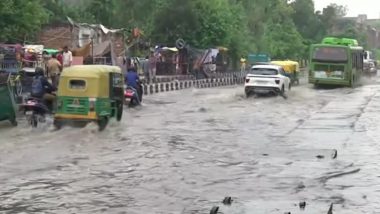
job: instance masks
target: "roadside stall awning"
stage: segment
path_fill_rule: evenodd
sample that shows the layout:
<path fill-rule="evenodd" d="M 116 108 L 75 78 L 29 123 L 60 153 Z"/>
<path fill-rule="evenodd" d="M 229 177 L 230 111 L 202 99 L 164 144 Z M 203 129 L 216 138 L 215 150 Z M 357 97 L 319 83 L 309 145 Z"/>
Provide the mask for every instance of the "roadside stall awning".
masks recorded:
<path fill-rule="evenodd" d="M 26 51 L 35 53 L 42 54 L 43 50 L 44 50 L 44 46 L 42 45 L 24 45 L 24 48 Z"/>

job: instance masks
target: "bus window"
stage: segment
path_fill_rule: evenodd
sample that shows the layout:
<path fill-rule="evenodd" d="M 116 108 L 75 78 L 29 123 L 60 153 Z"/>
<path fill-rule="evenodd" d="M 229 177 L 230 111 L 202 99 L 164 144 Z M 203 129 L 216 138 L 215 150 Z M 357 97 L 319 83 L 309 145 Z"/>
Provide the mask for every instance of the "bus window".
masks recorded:
<path fill-rule="evenodd" d="M 364 68 L 363 67 L 363 58 L 361 53 L 359 52 L 355 52 L 357 63 L 357 67 L 355 68 L 360 69 Z"/>
<path fill-rule="evenodd" d="M 352 68 L 356 68 L 357 64 L 356 61 L 356 57 L 355 53 L 352 53 L 352 57 L 351 55 L 352 59 Z"/>

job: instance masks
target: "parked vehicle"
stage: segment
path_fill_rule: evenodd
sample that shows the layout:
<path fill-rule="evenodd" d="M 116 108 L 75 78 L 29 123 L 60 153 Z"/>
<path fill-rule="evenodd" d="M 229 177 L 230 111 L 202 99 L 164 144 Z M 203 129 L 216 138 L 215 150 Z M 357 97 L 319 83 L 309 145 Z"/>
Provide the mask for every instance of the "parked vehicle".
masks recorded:
<path fill-rule="evenodd" d="M 300 68 L 299 63 L 295 61 L 286 60 L 284 61 L 271 61 L 271 63 L 277 65 L 282 66 L 287 76 L 291 79 L 291 83 L 292 85 L 296 84 L 299 85 L 299 80 Z"/>
<path fill-rule="evenodd" d="M 54 123 L 57 128 L 59 128 L 67 122 L 98 122 L 99 130 L 103 130 L 107 125 L 110 118 L 116 118 L 118 122 L 122 119 L 124 95 L 124 79 L 120 68 L 115 66 L 99 65 L 82 65 L 78 66 L 74 66 L 64 69 L 61 75 L 57 95 L 57 109 L 54 118 Z"/>
<path fill-rule="evenodd" d="M 247 97 L 248 97 L 254 94 L 268 93 L 272 93 L 276 95 L 280 95 L 285 96 L 286 92 L 290 91 L 291 87 L 291 81 L 282 67 L 277 65 L 254 65 L 246 77 L 245 86 L 245 93 Z"/>
<path fill-rule="evenodd" d="M 6 120 L 10 121 L 13 126 L 17 126 L 16 115 L 16 105 L 13 93 L 13 89 L 10 85 L 10 78 L 11 74 L 5 73 L 1 73 L 0 76 L 0 101 L 1 99 L 0 106 L 0 121 L 4 121 Z"/>

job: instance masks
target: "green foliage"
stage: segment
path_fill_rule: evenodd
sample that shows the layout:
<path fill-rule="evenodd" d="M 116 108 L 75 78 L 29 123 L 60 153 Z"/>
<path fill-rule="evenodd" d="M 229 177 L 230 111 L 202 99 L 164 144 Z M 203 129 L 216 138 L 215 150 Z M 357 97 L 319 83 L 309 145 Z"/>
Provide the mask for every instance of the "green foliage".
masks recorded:
<path fill-rule="evenodd" d="M 331 34 L 342 16 L 346 14 L 346 7 L 332 4 L 320 11 L 314 12 L 314 0 L 206 0 L 79 0 L 0 0 L 0 26 L 3 30 L 0 39 L 6 41 L 14 39 L 22 39 L 26 35 L 31 35 L 40 29 L 41 25 L 49 21 L 54 22 L 66 21 L 67 15 L 77 21 L 92 23 L 100 23 L 108 27 L 130 29 L 137 27 L 143 30 L 144 36 L 154 43 L 173 45 L 178 38 L 182 38 L 192 46 L 200 48 L 206 48 L 218 46 L 226 46 L 230 51 L 230 56 L 237 62 L 241 55 L 256 52 L 268 53 L 274 58 L 289 58 L 293 59 L 307 57 L 308 46 L 313 43 L 320 42 L 324 36 Z M 363 45 L 366 36 L 354 25 L 346 23 L 342 25 L 341 35 L 358 39 Z"/>
<path fill-rule="evenodd" d="M 116 16 L 117 0 L 93 0 L 88 4 L 86 9 L 88 13 L 92 14 L 94 16 L 94 20 L 93 21 L 97 23 L 100 23 L 107 26 L 113 26 L 115 17 Z"/>
<path fill-rule="evenodd" d="M 294 10 L 294 12 L 292 16 L 292 18 L 297 28 L 300 33 L 306 40 L 319 41 L 321 40 L 326 33 L 323 28 L 323 23 L 318 15 L 313 13 L 315 10 L 313 0 L 297 0 L 293 2 L 292 1 L 291 5 Z"/>
<path fill-rule="evenodd" d="M 74 3 L 73 5 L 74 2 L 70 3 L 69 4 L 67 0 L 41 0 L 47 13 L 49 16 L 49 22 L 63 22 L 67 21 L 67 16 L 79 21 L 90 21 L 95 19 L 93 14 L 91 13 L 86 11 L 86 7 L 84 7 L 84 4 L 79 1 Z"/>
<path fill-rule="evenodd" d="M 38 0 L 0 0 L 0 12 L 1 16 L 0 21 L 0 26 L 1 30 L 0 39 L 1 42 L 22 42 L 26 36 L 34 35 L 40 29 L 41 25 L 48 21 L 48 16 L 40 1 Z"/>

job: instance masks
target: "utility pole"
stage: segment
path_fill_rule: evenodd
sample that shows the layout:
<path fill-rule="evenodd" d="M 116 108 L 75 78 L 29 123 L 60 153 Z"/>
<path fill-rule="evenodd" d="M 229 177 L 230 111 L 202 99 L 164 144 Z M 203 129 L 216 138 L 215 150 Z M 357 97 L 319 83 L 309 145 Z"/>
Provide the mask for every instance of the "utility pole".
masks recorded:
<path fill-rule="evenodd" d="M 92 64 L 94 64 L 94 39 L 95 38 L 91 37 L 91 42 L 92 56 Z"/>

